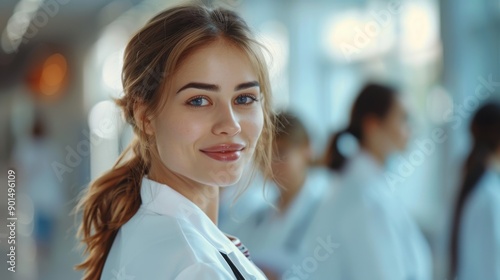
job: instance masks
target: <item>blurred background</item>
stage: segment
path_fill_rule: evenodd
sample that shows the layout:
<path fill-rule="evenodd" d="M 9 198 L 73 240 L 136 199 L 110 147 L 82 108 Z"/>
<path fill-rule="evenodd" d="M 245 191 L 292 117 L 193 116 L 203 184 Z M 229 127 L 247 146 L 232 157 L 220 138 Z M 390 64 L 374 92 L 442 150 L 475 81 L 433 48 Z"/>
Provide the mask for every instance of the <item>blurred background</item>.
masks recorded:
<path fill-rule="evenodd" d="M 398 158 L 399 166 L 407 165 L 404 170 L 393 169 L 401 178 L 396 185 L 404 203 L 421 228 L 432 249 L 435 279 L 445 279 L 448 254 L 447 247 L 451 212 L 459 180 L 459 170 L 469 147 L 468 124 L 471 115 L 486 96 L 500 99 L 500 2 L 496 0 L 405 0 L 397 1 L 375 0 L 220 0 L 207 2 L 234 9 L 243 16 L 270 52 L 269 61 L 276 109 L 293 111 L 307 127 L 315 159 L 323 157 L 331 133 L 346 127 L 353 99 L 368 80 L 396 85 L 409 109 L 412 137 L 406 152 Z M 94 178 L 110 167 L 130 138 L 130 132 L 111 100 L 122 95 L 121 72 L 123 50 L 129 38 L 149 19 L 160 11 L 183 1 L 151 0 L 0 0 L 0 175 L 2 183 L 0 191 L 0 241 L 1 279 L 80 279 L 81 273 L 72 269 L 81 259 L 81 250 L 76 247 L 74 217 L 69 215 L 77 195 Z M 17 259 L 15 274 L 7 271 L 8 236 L 7 219 L 7 178 L 9 169 L 16 170 Z M 422 150 L 420 143 L 430 138 L 437 127 L 446 133 L 445 142 L 437 143 L 432 151 Z M 424 154 L 417 160 L 411 153 Z"/>

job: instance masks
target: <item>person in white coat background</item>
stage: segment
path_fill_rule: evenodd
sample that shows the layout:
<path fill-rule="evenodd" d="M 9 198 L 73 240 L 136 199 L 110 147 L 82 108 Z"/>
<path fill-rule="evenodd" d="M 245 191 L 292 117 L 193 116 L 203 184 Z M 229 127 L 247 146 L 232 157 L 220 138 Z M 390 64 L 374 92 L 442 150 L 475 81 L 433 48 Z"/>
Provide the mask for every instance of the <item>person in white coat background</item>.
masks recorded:
<path fill-rule="evenodd" d="M 472 138 L 472 148 L 464 165 L 462 183 L 458 196 L 453 223 L 451 251 L 451 279 L 466 280 L 484 279 L 493 280 L 500 280 L 500 102 L 491 102 L 482 106 L 474 115 L 470 127 Z"/>
<path fill-rule="evenodd" d="M 348 128 L 333 137 L 326 157 L 328 166 L 333 170 L 340 173 L 339 183 L 330 199 L 323 204 L 307 235 L 303 255 L 290 270 L 286 279 L 304 279 L 307 275 L 311 279 L 365 280 L 428 280 L 432 278 L 430 250 L 427 243 L 416 224 L 406 212 L 395 193 L 391 191 L 384 175 L 386 162 L 391 153 L 404 150 L 409 137 L 407 121 L 407 113 L 396 91 L 388 87 L 375 84 L 370 84 L 364 87 L 356 99 L 352 108 Z"/>
<path fill-rule="evenodd" d="M 266 64 L 259 45 L 253 38 L 246 23 L 234 12 L 221 8 L 212 9 L 201 5 L 183 5 L 161 12 L 147 23 L 130 41 L 125 50 L 123 72 L 124 96 L 116 102 L 123 110 L 126 121 L 132 126 L 136 137 L 111 170 L 92 182 L 76 209 L 82 216 L 79 236 L 86 247 L 86 259 L 76 267 L 84 270 L 84 279 L 144 279 L 153 280 L 180 279 L 267 279 L 248 257 L 248 253 L 237 238 L 225 234 L 217 228 L 219 188 L 237 183 L 248 164 L 255 164 L 266 177 L 271 173 L 272 125 L 270 86 Z"/>
<path fill-rule="evenodd" d="M 298 253 L 306 231 L 321 201 L 330 185 L 330 173 L 326 168 L 313 166 L 312 150 L 310 144 L 309 134 L 304 125 L 297 116 L 288 112 L 280 112 L 275 119 L 275 131 L 272 169 L 274 179 L 265 186 L 272 189 L 278 194 L 267 204 L 263 205 L 235 227 L 233 232 L 228 232 L 237 235 L 252 253 L 252 259 L 266 274 L 269 279 L 280 279 L 282 274 L 292 265 L 295 257 Z"/>

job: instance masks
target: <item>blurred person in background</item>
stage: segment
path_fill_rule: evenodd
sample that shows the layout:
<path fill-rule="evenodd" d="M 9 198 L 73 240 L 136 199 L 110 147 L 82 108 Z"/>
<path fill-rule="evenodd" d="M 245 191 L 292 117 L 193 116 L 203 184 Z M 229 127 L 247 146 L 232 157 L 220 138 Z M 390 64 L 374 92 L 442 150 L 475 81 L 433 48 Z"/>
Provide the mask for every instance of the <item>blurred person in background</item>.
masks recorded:
<path fill-rule="evenodd" d="M 281 275 L 292 265 L 306 231 L 319 205 L 321 200 L 330 184 L 329 179 L 329 173 L 326 169 L 311 167 L 312 152 L 308 133 L 303 123 L 294 114 L 283 112 L 276 115 L 275 122 L 275 131 L 272 169 L 273 173 L 273 181 L 269 186 L 279 194 L 271 201 L 250 215 L 234 232 L 247 246 L 252 253 L 252 260 L 265 272 L 269 279 L 280 279 Z"/>
<path fill-rule="evenodd" d="M 237 238 L 225 234 L 217 228 L 219 187 L 235 184 L 241 177 L 246 165 L 252 163 L 261 168 L 261 173 L 267 176 L 271 171 L 272 130 L 269 77 L 260 46 L 253 38 L 246 23 L 234 12 L 221 8 L 213 9 L 200 5 L 185 5 L 163 11 L 148 22 L 128 43 L 124 56 L 123 79 L 125 95 L 116 102 L 123 109 L 127 122 L 132 125 L 136 138 L 120 157 L 114 167 L 91 184 L 76 209 L 84 214 L 79 234 L 86 247 L 87 259 L 76 268 L 85 270 L 84 279 L 225 279 L 265 279 L 264 274 L 248 259 L 248 253 Z"/>
<path fill-rule="evenodd" d="M 492 102 L 482 106 L 475 114 L 470 125 L 470 132 L 472 136 L 473 144 L 464 166 L 462 184 L 458 195 L 458 199 L 455 211 L 452 231 L 451 260 L 451 269 L 452 279 L 465 280 L 485 279 L 494 280 L 500 280 L 500 103 Z"/>
<path fill-rule="evenodd" d="M 36 113 L 34 118 L 29 137 L 23 138 L 15 145 L 13 155 L 14 165 L 18 168 L 17 173 L 24 175 L 19 177 L 20 185 L 26 187 L 19 190 L 27 194 L 30 200 L 26 201 L 32 203 L 32 205 L 22 205 L 24 210 L 29 211 L 26 215 L 33 217 L 33 235 L 37 249 L 37 256 L 40 261 L 46 261 L 54 242 L 55 229 L 60 218 L 65 199 L 65 194 L 61 184 L 52 168 L 52 164 L 58 157 L 58 150 L 54 144 L 49 140 L 47 127 L 43 119 L 43 115 Z"/>
<path fill-rule="evenodd" d="M 327 157 L 329 169 L 340 173 L 339 185 L 327 203 L 323 204 L 306 237 L 304 256 L 313 256 L 322 244 L 319 239 L 324 240 L 328 244 L 333 244 L 330 249 L 324 252 L 318 262 L 318 269 L 312 273 L 312 279 L 367 280 L 399 280 L 404 279 L 427 280 L 432 278 L 430 250 L 427 243 L 415 222 L 406 212 L 402 204 L 388 186 L 384 174 L 387 162 L 392 153 L 403 151 L 408 143 L 409 131 L 407 120 L 407 113 L 397 92 L 392 88 L 375 84 L 369 84 L 362 89 L 352 108 L 348 127 L 343 131 L 333 136 Z M 297 267 L 288 274 L 299 276 L 305 272 Z"/>
<path fill-rule="evenodd" d="M 260 173 L 253 174 L 249 171 L 244 173 L 242 179 L 235 185 L 226 187 L 220 190 L 219 206 L 218 225 L 221 230 L 228 233 L 235 233 L 242 226 L 243 222 L 256 212 L 263 208 L 268 206 L 271 202 L 275 200 L 279 193 L 276 187 L 269 184 L 269 180 L 265 180 Z M 247 181 L 251 179 L 251 183 Z"/>
<path fill-rule="evenodd" d="M 218 227 L 224 232 L 236 235 L 240 238 L 239 234 L 242 233 L 241 229 L 246 221 L 258 211 L 271 205 L 279 194 L 278 188 L 273 184 L 271 184 L 272 180 L 266 179 L 260 172 L 254 173 L 250 169 L 243 172 L 242 180 L 233 185 L 220 189 L 218 223 Z M 253 250 L 249 248 L 252 252 L 253 256 Z"/>

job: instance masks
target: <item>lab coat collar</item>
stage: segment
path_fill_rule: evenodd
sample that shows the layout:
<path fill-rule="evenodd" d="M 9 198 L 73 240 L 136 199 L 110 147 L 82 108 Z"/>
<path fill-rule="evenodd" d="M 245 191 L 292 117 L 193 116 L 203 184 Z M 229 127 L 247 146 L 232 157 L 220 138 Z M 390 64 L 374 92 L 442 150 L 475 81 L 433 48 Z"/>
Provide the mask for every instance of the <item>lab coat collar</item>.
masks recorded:
<path fill-rule="evenodd" d="M 366 188 L 375 189 L 385 192 L 391 191 L 390 190 L 384 175 L 385 173 L 384 167 L 380 165 L 372 155 L 365 151 L 362 150 L 352 157 L 348 163 L 344 177 L 345 183 L 352 186 L 350 189 L 354 186 L 356 186 L 362 189 Z"/>
<path fill-rule="evenodd" d="M 352 158 L 352 159 L 350 163 L 352 169 L 358 170 L 356 171 L 362 170 L 367 173 L 370 175 L 376 176 L 380 176 L 384 173 L 384 169 L 371 154 L 365 151 L 361 150 Z"/>
<path fill-rule="evenodd" d="M 151 180 L 146 176 L 142 178 L 141 191 L 142 207 L 159 214 L 173 217 L 187 221 L 219 251 L 225 254 L 230 254 L 236 249 L 228 237 L 221 232 L 218 228 L 202 210 L 194 203 L 167 185 Z"/>

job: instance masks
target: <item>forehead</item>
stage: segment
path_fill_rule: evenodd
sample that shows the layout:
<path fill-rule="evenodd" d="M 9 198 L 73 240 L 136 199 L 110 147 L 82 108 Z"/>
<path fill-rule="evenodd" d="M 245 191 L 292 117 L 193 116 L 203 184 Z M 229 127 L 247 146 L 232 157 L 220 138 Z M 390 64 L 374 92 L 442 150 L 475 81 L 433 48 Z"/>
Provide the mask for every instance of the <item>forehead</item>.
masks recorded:
<path fill-rule="evenodd" d="M 203 82 L 222 85 L 221 86 L 227 85 L 232 87 L 236 84 L 244 82 L 257 80 L 257 72 L 248 55 L 244 50 L 224 40 L 218 40 L 196 50 L 187 56 L 180 64 L 173 77 L 172 83 L 174 87 L 178 87 L 188 82 Z"/>

